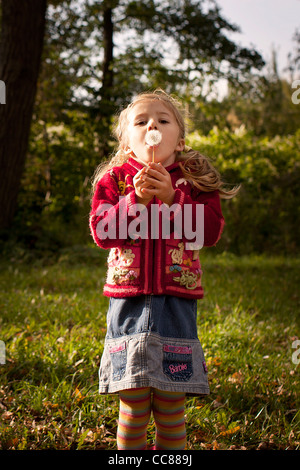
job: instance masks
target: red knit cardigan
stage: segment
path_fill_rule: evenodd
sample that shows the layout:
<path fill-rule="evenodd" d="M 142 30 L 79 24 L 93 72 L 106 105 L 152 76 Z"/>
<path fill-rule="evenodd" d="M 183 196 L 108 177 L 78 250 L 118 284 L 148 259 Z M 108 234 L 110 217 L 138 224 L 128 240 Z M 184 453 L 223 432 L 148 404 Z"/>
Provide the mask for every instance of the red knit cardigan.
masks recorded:
<path fill-rule="evenodd" d="M 188 298 L 203 298 L 203 289 L 200 282 L 202 273 L 199 257 L 199 247 L 216 245 L 221 235 L 224 224 L 218 191 L 202 192 L 185 180 L 177 162 L 167 167 L 175 192 L 175 196 L 171 209 L 155 197 L 151 201 L 147 206 L 138 205 L 133 183 L 134 176 L 144 166 L 138 161 L 130 157 L 124 165 L 114 167 L 105 174 L 98 183 L 93 197 L 90 218 L 90 227 L 95 243 L 103 249 L 109 249 L 107 277 L 103 292 L 107 297 L 123 297 L 150 294 L 160 295 L 164 294 Z M 189 230 L 185 229 L 189 224 Z"/>

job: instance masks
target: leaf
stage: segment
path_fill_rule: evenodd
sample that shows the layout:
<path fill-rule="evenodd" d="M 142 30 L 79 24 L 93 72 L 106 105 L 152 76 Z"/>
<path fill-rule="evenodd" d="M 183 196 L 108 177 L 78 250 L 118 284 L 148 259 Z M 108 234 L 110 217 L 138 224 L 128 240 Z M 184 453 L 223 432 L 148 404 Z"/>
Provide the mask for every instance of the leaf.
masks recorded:
<path fill-rule="evenodd" d="M 232 376 L 228 378 L 228 382 L 232 383 L 236 383 L 241 384 L 244 382 L 244 375 L 240 372 L 242 371 L 238 371 L 233 374 L 232 375 Z"/>
<path fill-rule="evenodd" d="M 2 419 L 5 420 L 10 420 L 12 418 L 13 414 L 13 412 L 7 411 L 5 411 L 2 415 Z"/>
<path fill-rule="evenodd" d="M 75 391 L 74 392 L 75 398 L 77 402 L 83 401 L 82 400 L 86 397 L 83 395 L 82 394 L 78 388 L 76 387 Z"/>
<path fill-rule="evenodd" d="M 236 426 L 234 427 L 221 432 L 219 435 L 220 436 L 228 436 L 234 434 L 238 431 L 240 430 L 240 426 Z"/>
<path fill-rule="evenodd" d="M 48 401 L 45 401 L 44 404 L 45 407 L 50 409 L 54 409 L 58 408 L 59 405 L 56 403 L 52 403 Z"/>
<path fill-rule="evenodd" d="M 89 428 L 88 430 L 87 428 L 81 435 L 78 442 L 78 450 L 80 450 L 80 449 L 84 443 L 84 442 L 86 438 L 90 432 Z"/>

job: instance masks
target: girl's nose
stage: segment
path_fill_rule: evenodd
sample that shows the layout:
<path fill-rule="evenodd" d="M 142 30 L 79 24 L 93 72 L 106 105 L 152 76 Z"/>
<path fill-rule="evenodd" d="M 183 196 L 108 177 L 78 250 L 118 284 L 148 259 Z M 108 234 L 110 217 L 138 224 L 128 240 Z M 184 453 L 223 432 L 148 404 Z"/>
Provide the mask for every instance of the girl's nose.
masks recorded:
<path fill-rule="evenodd" d="M 154 119 L 151 119 L 148 123 L 148 131 L 151 130 L 157 129 L 156 123 Z"/>

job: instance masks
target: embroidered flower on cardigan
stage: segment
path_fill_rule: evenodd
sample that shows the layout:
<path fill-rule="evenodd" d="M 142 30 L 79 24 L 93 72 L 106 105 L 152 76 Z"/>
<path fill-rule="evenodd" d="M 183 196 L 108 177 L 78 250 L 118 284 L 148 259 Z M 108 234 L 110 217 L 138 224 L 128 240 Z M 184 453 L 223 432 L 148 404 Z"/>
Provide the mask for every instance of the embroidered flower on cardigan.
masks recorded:
<path fill-rule="evenodd" d="M 170 266 L 170 271 L 178 272 L 182 271 L 182 267 L 178 265 L 174 264 L 175 265 Z"/>
<path fill-rule="evenodd" d="M 122 262 L 124 262 L 126 266 L 130 266 L 133 262 L 135 257 L 135 255 L 132 251 L 131 249 L 125 248 L 127 249 L 122 249 L 120 257 Z"/>
<path fill-rule="evenodd" d="M 180 284 L 190 290 L 192 290 L 196 288 L 197 286 L 197 275 L 193 273 L 192 273 L 188 270 L 182 272 L 180 277 L 173 277 L 173 280 L 180 283 Z"/>
<path fill-rule="evenodd" d="M 129 270 L 131 271 L 128 271 L 125 277 L 129 280 L 133 280 L 137 278 L 138 274 L 133 270 Z"/>
<path fill-rule="evenodd" d="M 173 265 L 179 265 L 183 263 L 183 258 L 184 244 L 183 242 L 179 242 L 178 245 L 179 249 L 174 248 L 169 250 L 169 252 L 167 253 L 171 254 L 171 257 Z"/>
<path fill-rule="evenodd" d="M 185 178 L 181 178 L 177 180 L 175 184 L 175 187 L 177 187 L 182 184 L 186 185 L 188 183 L 186 179 Z"/>
<path fill-rule="evenodd" d="M 124 269 L 120 268 L 116 266 L 112 268 L 113 272 L 112 273 L 111 279 L 113 284 L 119 285 L 122 283 L 130 281 L 134 281 L 138 277 L 138 273 L 134 270 Z"/>
<path fill-rule="evenodd" d="M 199 278 L 200 278 L 202 274 L 202 270 L 198 268 L 196 269 L 196 273 L 198 277 Z"/>
<path fill-rule="evenodd" d="M 109 253 L 107 260 L 108 264 L 109 264 L 116 260 L 116 262 L 119 258 L 118 253 L 118 248 L 112 248 Z"/>
<path fill-rule="evenodd" d="M 186 258 L 188 259 L 183 260 L 183 264 L 185 264 L 187 266 L 192 266 L 192 262 L 190 258 Z"/>
<path fill-rule="evenodd" d="M 118 185 L 119 191 L 121 195 L 124 195 L 126 187 L 126 185 L 124 181 L 118 181 Z"/>
<path fill-rule="evenodd" d="M 112 179 L 116 182 L 118 186 L 119 194 L 123 196 L 125 194 L 126 188 L 133 188 L 134 190 L 134 186 L 126 181 L 128 177 L 130 179 L 131 177 L 128 173 L 125 177 L 124 179 L 120 172 L 117 177 L 112 168 L 109 173 Z"/>
<path fill-rule="evenodd" d="M 133 263 L 135 256 L 135 255 L 130 248 L 126 248 L 120 249 L 116 248 L 112 248 L 110 251 L 108 258 L 108 263 L 118 262 L 116 263 L 119 264 L 125 264 L 125 266 L 129 266 Z"/>
<path fill-rule="evenodd" d="M 128 269 L 120 269 L 118 266 L 114 267 L 114 271 L 112 275 L 112 279 L 113 283 L 118 284 L 125 281 L 126 280 L 125 276 L 127 275 L 128 271 Z"/>

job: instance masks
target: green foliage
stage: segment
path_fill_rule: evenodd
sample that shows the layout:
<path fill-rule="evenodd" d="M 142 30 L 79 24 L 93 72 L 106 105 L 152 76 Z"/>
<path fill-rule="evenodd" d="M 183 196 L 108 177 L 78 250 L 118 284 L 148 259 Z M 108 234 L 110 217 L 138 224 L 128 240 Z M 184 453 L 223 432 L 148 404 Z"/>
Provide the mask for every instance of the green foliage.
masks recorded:
<path fill-rule="evenodd" d="M 221 100 L 214 97 L 214 82 L 208 98 L 204 96 L 195 100 L 195 96 L 191 95 L 188 101 L 190 114 L 194 117 L 190 127 L 191 131 L 200 129 L 203 134 L 207 135 L 214 126 L 220 129 L 227 128 L 234 131 L 244 125 L 248 131 L 259 137 L 267 136 L 271 138 L 277 135 L 286 135 L 295 134 L 300 127 L 300 106 L 293 103 L 291 98 L 293 93 L 292 82 L 280 79 L 276 72 L 272 71 L 263 75 L 257 76 L 251 73 L 238 84 L 230 84 L 227 94 Z"/>
<path fill-rule="evenodd" d="M 88 119 L 88 115 L 75 111 L 65 112 L 67 124 L 59 122 L 52 124 L 47 124 L 43 121 L 34 122 L 32 129 L 30 147 L 22 182 L 17 212 L 12 233 L 15 233 L 17 238 L 30 247 L 43 250 L 56 251 L 58 247 L 71 245 L 88 240 L 89 235 L 88 220 L 90 205 L 91 178 L 97 166 L 100 162 L 100 149 L 102 145 L 94 126 Z"/>
<path fill-rule="evenodd" d="M 222 176 L 223 181 L 230 184 L 242 185 L 240 192 L 235 198 L 223 202 L 223 207 L 226 223 L 223 239 L 220 243 L 221 247 L 239 254 L 255 252 L 260 253 L 264 251 L 272 253 L 293 253 L 299 250 L 300 228 L 300 130 L 294 135 L 271 138 L 255 138 L 242 127 L 234 133 L 227 130 L 214 129 L 206 136 L 201 136 L 197 133 L 191 134 L 188 139 L 189 145 L 210 157 Z"/>
<path fill-rule="evenodd" d="M 213 129 L 206 137 L 195 132 L 188 136 L 187 143 L 209 157 L 221 174 L 223 180 L 230 185 L 242 185 L 238 194 L 234 199 L 221 201 L 226 223 L 223 236 L 217 246 L 218 251 L 227 250 L 240 254 L 267 252 L 289 254 L 299 252 L 300 230 L 300 151 L 300 131 L 293 135 L 273 138 L 256 138 L 242 128 L 235 132 Z M 40 122 L 33 123 L 31 144 L 19 199 L 19 207 L 12 232 L 14 241 L 22 242 L 25 246 L 34 249 L 44 256 L 53 255 L 64 247 L 86 243 L 91 240 L 88 225 L 90 205 L 91 178 L 96 167 L 100 162 L 99 149 L 102 142 L 86 114 L 68 111 L 68 125 L 58 123 L 56 126 Z M 113 141 L 107 142 L 113 149 Z"/>
<path fill-rule="evenodd" d="M 208 9 L 204 1 L 195 0 L 177 1 L 129 1 L 119 0 L 99 2 L 92 0 L 66 0 L 49 6 L 47 16 L 47 29 L 40 86 L 44 91 L 43 97 L 57 107 L 57 101 L 71 107 L 75 104 L 85 105 L 104 119 L 107 115 L 111 116 L 115 111 L 136 93 L 145 89 L 159 86 L 169 91 L 176 89 L 182 92 L 186 89 L 188 83 L 202 87 L 207 78 L 229 77 L 237 84 L 242 76 L 253 69 L 257 70 L 263 68 L 264 62 L 258 51 L 242 48 L 229 38 L 226 32 L 238 32 L 240 28 L 224 19 L 217 4 L 211 2 Z M 105 90 L 104 77 L 104 56 L 108 52 L 112 55 L 108 67 L 112 77 L 112 83 Z M 108 11 L 112 13 L 112 31 L 105 31 L 104 14 Z M 115 45 L 111 51 L 107 51 L 104 39 L 107 32 Z"/>

